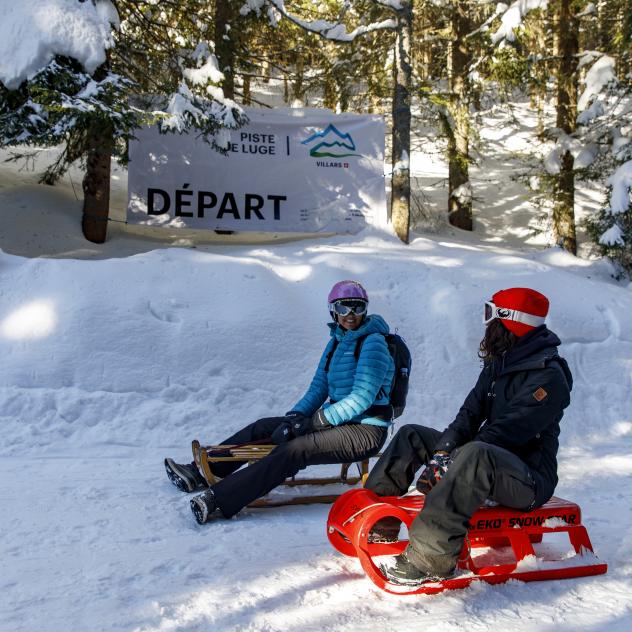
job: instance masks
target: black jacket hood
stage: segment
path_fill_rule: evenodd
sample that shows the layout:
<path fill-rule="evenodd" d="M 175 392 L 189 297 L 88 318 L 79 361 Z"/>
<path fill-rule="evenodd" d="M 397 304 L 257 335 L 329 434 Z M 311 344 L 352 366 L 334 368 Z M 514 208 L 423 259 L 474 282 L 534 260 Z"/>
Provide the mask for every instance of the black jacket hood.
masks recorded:
<path fill-rule="evenodd" d="M 545 325 L 541 325 L 520 338 L 514 347 L 507 351 L 502 360 L 496 368 L 498 376 L 508 372 L 542 368 L 554 360 L 564 374 L 570 390 L 573 384 L 572 375 L 565 359 L 558 355 L 557 347 L 561 344 L 560 338 Z"/>

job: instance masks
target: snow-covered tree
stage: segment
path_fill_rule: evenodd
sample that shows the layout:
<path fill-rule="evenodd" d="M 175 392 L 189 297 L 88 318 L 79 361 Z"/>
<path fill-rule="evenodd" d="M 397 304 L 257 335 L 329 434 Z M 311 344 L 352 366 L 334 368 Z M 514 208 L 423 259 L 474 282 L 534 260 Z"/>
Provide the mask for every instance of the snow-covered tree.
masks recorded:
<path fill-rule="evenodd" d="M 613 262 L 617 271 L 615 275 L 618 279 L 625 274 L 632 278 L 632 159 L 620 165 L 617 170 L 606 180 L 609 188 L 608 203 L 602 207 L 597 215 L 589 220 L 588 229 L 598 245 L 601 254 L 610 258 Z"/>
<path fill-rule="evenodd" d="M 510 4 L 499 3 L 495 5 L 484 0 L 430 0 L 417 8 L 418 13 L 423 11 L 425 27 L 421 34 L 422 42 L 431 43 L 441 63 L 421 70 L 419 79 L 421 87 L 420 94 L 435 108 L 446 143 L 446 157 L 448 165 L 448 216 L 450 224 L 465 230 L 473 230 L 473 214 L 472 207 L 474 191 L 469 175 L 471 156 L 470 146 L 473 134 L 472 115 L 478 99 L 476 80 L 489 79 L 499 70 L 498 58 L 507 58 L 514 45 L 525 18 L 529 13 L 546 5 L 547 0 L 516 0 Z"/>
<path fill-rule="evenodd" d="M 590 162 L 587 178 L 599 179 L 606 175 L 607 201 L 587 222 L 588 231 L 600 252 L 611 259 L 617 268 L 617 277 L 624 273 L 632 277 L 632 154 L 632 83 L 628 77 L 617 78 L 615 58 L 594 52 L 585 55 L 582 60 L 590 67 L 585 77 L 579 103 L 578 127 L 585 152 L 589 152 Z"/>
<path fill-rule="evenodd" d="M 623 98 L 628 80 L 616 80 L 614 66 L 625 67 L 631 46 L 621 46 L 623 40 L 630 41 L 630 20 L 623 10 L 624 2 L 613 0 L 605 11 L 605 2 L 594 4 L 585 0 L 529 0 L 524 2 L 515 2 L 502 14 L 503 25 L 492 37 L 493 42 L 502 32 L 512 34 L 494 56 L 492 64 L 480 65 L 479 72 L 509 87 L 527 89 L 539 103 L 548 99 L 555 105 L 555 119 L 545 126 L 542 107 L 537 105 L 542 121 L 539 134 L 541 140 L 553 141 L 541 164 L 543 193 L 551 210 L 551 223 L 555 242 L 570 252 L 576 253 L 575 188 L 577 179 L 605 180 L 621 162 L 609 148 L 615 144 L 622 146 L 627 143 L 629 111 Z"/>
<path fill-rule="evenodd" d="M 96 242 L 105 241 L 109 208 L 110 161 L 113 155 L 125 162 L 127 155 L 127 141 L 140 125 L 158 122 L 163 132 L 181 132 L 192 127 L 198 129 L 206 140 L 221 151 L 227 144 L 226 128 L 237 128 L 244 120 L 241 109 L 216 87 L 223 77 L 202 28 L 193 29 L 185 34 L 175 26 L 186 12 L 201 6 L 201 2 L 166 3 L 119 0 L 116 5 L 109 0 L 33 0 L 24 4 L 0 0 L 3 17 L 0 32 L 0 146 L 62 146 L 59 158 L 44 172 L 43 181 L 53 184 L 75 160 L 85 164 L 83 217 L 82 224 L 86 238 Z M 151 95 L 169 95 L 162 99 Z"/>

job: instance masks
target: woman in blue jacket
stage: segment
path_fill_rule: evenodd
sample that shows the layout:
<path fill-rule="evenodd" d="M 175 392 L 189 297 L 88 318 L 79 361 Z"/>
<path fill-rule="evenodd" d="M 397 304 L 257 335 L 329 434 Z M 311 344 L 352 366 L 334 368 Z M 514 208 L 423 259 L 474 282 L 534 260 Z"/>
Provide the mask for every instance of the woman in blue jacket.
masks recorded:
<path fill-rule="evenodd" d="M 212 473 L 221 479 L 209 488 L 194 463 L 185 466 L 165 458 L 165 467 L 170 480 L 180 489 L 187 492 L 208 488 L 190 501 L 197 523 L 203 524 L 215 516 L 231 517 L 251 502 L 264 495 L 308 465 L 356 462 L 377 454 L 385 442 L 392 415 L 389 398 L 394 372 L 394 364 L 384 337 L 390 329 L 380 315 L 367 315 L 368 295 L 359 282 L 346 280 L 336 283 L 328 295 L 328 307 L 334 322 L 329 324 L 331 336 L 307 392 L 285 416 L 259 419 L 225 440 L 223 444 L 242 444 L 268 438 L 278 446 L 261 460 L 246 467 L 240 462 L 211 463 Z"/>

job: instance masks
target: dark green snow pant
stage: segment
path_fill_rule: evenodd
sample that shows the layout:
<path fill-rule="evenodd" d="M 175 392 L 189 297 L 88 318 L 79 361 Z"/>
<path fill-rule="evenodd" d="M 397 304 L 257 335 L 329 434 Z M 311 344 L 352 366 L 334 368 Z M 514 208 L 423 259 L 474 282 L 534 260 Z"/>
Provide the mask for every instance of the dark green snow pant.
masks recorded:
<path fill-rule="evenodd" d="M 518 457 L 507 450 L 484 442 L 473 441 L 452 452 L 453 459 L 446 474 L 427 495 L 424 508 L 413 522 L 409 531 L 409 545 L 406 552 L 411 562 L 422 571 L 441 576 L 448 576 L 455 566 L 462 548 L 470 517 L 485 500 L 489 499 L 505 506 L 527 511 L 534 508 L 536 489 L 534 477 L 528 466 Z M 441 433 L 433 429 L 416 425 L 405 425 L 399 430 L 380 459 L 372 470 L 365 486 L 379 495 L 403 495 L 412 483 L 417 470 L 431 458 Z"/>

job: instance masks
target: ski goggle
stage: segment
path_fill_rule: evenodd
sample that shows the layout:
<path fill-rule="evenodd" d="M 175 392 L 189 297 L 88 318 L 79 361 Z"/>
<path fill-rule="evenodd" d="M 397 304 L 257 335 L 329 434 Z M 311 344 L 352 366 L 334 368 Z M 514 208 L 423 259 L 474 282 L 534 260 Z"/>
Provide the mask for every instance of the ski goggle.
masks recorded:
<path fill-rule="evenodd" d="M 515 321 L 533 327 L 537 327 L 545 323 L 545 317 L 538 316 L 526 313 L 521 311 L 503 307 L 499 307 L 490 301 L 486 301 L 484 307 L 484 312 L 483 323 L 486 325 L 496 318 Z"/>
<path fill-rule="evenodd" d="M 346 316 L 352 313 L 356 315 L 364 315 L 367 311 L 367 304 L 365 301 L 357 300 L 345 300 L 343 301 L 338 301 L 329 304 L 329 310 L 340 316 Z"/>

